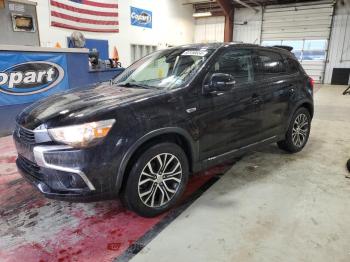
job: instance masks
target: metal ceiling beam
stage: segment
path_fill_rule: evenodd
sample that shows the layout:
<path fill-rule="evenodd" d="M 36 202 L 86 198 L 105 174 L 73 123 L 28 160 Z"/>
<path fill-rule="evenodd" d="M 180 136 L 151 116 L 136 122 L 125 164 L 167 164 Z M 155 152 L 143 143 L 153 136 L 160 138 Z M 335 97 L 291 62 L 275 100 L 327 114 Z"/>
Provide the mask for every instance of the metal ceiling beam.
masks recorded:
<path fill-rule="evenodd" d="M 252 0 L 250 0 L 248 1 L 256 5 L 257 6 L 261 6 L 261 3 L 256 2 L 258 1 Z"/>
<path fill-rule="evenodd" d="M 241 5 L 254 11 L 257 13 L 259 12 L 259 9 L 255 8 L 248 4 L 240 0 L 232 0 L 235 2 Z"/>
<path fill-rule="evenodd" d="M 217 0 L 218 5 L 219 4 L 223 11 L 226 17 L 226 15 L 228 16 L 232 15 L 233 11 L 233 8 L 231 0 Z"/>

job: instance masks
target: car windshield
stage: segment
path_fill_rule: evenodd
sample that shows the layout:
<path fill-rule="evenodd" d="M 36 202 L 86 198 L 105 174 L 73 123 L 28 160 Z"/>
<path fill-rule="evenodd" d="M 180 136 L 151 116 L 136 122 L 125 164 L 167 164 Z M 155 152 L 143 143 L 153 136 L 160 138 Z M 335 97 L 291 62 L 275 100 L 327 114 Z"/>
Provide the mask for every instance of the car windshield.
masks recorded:
<path fill-rule="evenodd" d="M 172 48 L 174 49 L 169 49 L 155 52 L 141 59 L 133 64 L 113 80 L 113 84 L 118 84 L 119 86 L 148 88 L 173 89 L 181 86 L 188 82 L 194 74 L 196 74 L 199 69 L 208 58 L 212 54 L 214 50 L 210 49 Z"/>

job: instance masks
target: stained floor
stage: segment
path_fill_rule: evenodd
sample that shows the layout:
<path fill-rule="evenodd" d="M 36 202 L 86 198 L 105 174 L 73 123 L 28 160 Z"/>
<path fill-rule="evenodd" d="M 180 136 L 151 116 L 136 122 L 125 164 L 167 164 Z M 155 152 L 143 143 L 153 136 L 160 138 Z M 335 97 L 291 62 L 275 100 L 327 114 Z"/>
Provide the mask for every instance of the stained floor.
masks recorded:
<path fill-rule="evenodd" d="M 122 255 L 127 258 L 124 253 L 136 244 L 140 238 L 159 224 L 169 213 L 150 219 L 140 217 L 124 208 L 118 200 L 114 200 L 89 203 L 71 203 L 46 199 L 39 193 L 20 176 L 15 167 L 16 153 L 11 137 L 0 138 L 0 261 L 24 261 L 28 262 L 35 261 L 112 261 Z M 228 165 L 221 165 L 195 175 L 191 178 L 182 202 L 186 202 L 200 187 L 212 178 L 227 169 Z"/>

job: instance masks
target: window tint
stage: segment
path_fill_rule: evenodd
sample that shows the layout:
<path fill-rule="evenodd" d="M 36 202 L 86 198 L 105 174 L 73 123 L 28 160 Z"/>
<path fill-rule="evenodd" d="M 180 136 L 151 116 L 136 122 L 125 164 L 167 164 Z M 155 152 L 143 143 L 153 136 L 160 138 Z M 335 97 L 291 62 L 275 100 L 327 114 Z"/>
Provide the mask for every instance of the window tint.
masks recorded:
<path fill-rule="evenodd" d="M 282 56 L 279 54 L 275 52 L 265 51 L 259 51 L 254 57 L 253 63 L 254 69 L 255 79 L 258 80 L 274 77 L 286 74 L 287 72 L 287 67 L 283 60 Z"/>
<path fill-rule="evenodd" d="M 251 54 L 250 50 L 228 50 L 221 54 L 214 63 L 210 71 L 210 75 L 214 73 L 220 73 L 231 74 L 234 78 L 237 84 L 249 83 L 253 81 L 253 74 L 251 58 Z"/>
<path fill-rule="evenodd" d="M 287 58 L 286 60 L 288 64 L 288 73 L 293 74 L 297 73 L 299 70 L 299 64 L 294 60 L 290 58 Z"/>

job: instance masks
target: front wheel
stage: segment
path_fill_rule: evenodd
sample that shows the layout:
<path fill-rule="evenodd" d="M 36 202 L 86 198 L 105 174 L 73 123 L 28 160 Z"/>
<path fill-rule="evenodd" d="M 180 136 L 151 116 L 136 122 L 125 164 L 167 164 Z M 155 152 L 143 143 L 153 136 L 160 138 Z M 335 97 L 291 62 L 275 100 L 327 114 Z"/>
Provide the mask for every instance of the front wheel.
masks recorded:
<path fill-rule="evenodd" d="M 281 141 L 277 143 L 280 148 L 291 153 L 295 153 L 301 151 L 307 143 L 309 137 L 311 125 L 311 117 L 309 112 L 306 108 L 302 107 L 297 110 L 292 117 L 291 122 L 286 134 L 285 140 Z"/>
<path fill-rule="evenodd" d="M 131 209 L 138 214 L 145 217 L 153 217 L 169 209 L 174 206 L 184 192 L 188 179 L 189 168 L 187 158 L 182 148 L 175 144 L 171 143 L 161 143 L 151 147 L 146 150 L 136 159 L 132 168 L 129 174 L 128 179 L 122 194 L 122 199 L 127 208 Z"/>

